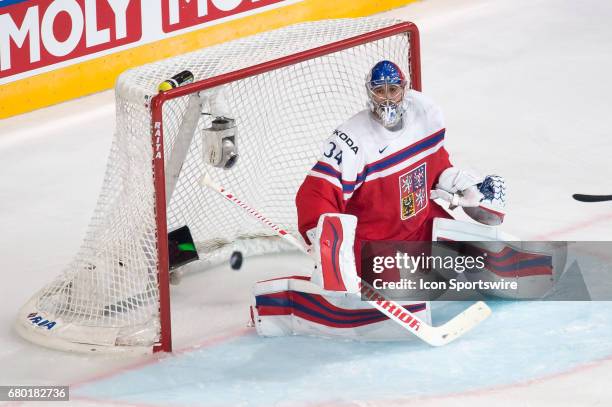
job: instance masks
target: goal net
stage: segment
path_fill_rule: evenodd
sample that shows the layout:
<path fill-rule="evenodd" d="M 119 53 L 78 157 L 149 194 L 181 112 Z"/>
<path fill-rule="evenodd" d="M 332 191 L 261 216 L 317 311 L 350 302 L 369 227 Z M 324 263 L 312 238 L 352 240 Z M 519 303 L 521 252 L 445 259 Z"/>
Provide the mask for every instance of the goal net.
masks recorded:
<path fill-rule="evenodd" d="M 363 18 L 316 21 L 298 24 L 214 46 L 126 71 L 116 84 L 116 130 L 99 199 L 81 248 L 68 266 L 56 279 L 33 296 L 20 312 L 15 326 L 22 336 L 41 345 L 65 350 L 107 352 L 122 351 L 142 353 L 171 350 L 167 232 L 187 225 L 193 237 L 202 269 L 227 260 L 232 251 L 241 250 L 245 256 L 288 249 L 266 228 L 215 193 L 199 185 L 199 178 L 206 173 L 289 231 L 296 233 L 295 193 L 318 157 L 323 143 L 336 126 L 365 107 L 365 74 L 375 63 L 384 58 L 396 62 L 411 78 L 411 88 L 420 89 L 418 30 L 412 23 L 382 19 Z M 230 169 L 216 168 L 204 161 L 202 136 L 218 113 L 221 98 L 225 116 L 235 119 L 238 160 Z M 193 73 L 196 82 L 157 94 L 158 85 L 185 69 Z"/>

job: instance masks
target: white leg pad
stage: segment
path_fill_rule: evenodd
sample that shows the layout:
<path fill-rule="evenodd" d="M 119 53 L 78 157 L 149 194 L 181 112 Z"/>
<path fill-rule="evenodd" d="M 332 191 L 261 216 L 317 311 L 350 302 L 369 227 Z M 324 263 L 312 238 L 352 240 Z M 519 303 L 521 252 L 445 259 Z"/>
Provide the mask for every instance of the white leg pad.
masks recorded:
<path fill-rule="evenodd" d="M 449 219 L 435 218 L 433 227 L 432 240 L 468 241 L 479 242 L 474 245 L 488 254 L 485 262 L 486 272 L 475 275 L 466 272 L 465 277 L 469 280 L 477 279 L 484 282 L 513 281 L 518 283 L 518 290 L 482 290 L 486 294 L 503 298 L 516 299 L 538 299 L 547 295 L 554 287 L 556 281 L 565 268 L 567 256 L 567 245 L 562 242 L 522 242 L 517 237 L 501 231 L 495 227 Z"/>
<path fill-rule="evenodd" d="M 413 340 L 414 336 L 374 308 L 367 301 L 362 301 L 360 295 L 323 290 L 305 277 L 289 277 L 259 282 L 254 286 L 253 321 L 259 335 L 264 336 L 308 335 L 323 337 L 334 337 L 367 340 Z M 430 308 L 428 302 L 398 301 L 399 304 L 405 307 L 427 323 L 431 324 Z"/>
<path fill-rule="evenodd" d="M 354 248 L 355 231 L 357 224 L 357 218 L 351 215 L 339 214 L 323 214 L 319 219 L 313 244 L 315 252 L 319 260 L 312 275 L 311 282 L 328 291 L 350 292 L 355 293 L 360 291 L 355 263 Z"/>

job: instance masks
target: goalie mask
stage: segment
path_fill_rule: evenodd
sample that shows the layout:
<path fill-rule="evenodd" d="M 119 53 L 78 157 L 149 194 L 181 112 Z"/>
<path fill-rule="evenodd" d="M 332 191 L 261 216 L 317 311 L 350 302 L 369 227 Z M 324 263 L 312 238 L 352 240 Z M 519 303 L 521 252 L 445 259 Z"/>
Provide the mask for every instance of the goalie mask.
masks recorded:
<path fill-rule="evenodd" d="M 405 111 L 403 100 L 406 83 L 405 77 L 401 70 L 395 63 L 384 60 L 375 65 L 368 74 L 366 81 L 366 85 L 369 100 L 368 106 L 374 115 L 385 128 L 392 128 L 400 122 Z"/>

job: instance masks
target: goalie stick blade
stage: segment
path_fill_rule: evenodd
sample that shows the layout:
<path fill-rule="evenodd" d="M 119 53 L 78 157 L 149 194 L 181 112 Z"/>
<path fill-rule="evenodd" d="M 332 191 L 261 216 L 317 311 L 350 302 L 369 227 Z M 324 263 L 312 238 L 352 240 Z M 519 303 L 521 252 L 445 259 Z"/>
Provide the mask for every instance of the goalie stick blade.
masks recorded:
<path fill-rule="evenodd" d="M 578 201 L 585 202 L 596 202 L 611 201 L 612 199 L 612 195 L 599 195 L 577 194 L 573 194 L 573 198 Z"/>
<path fill-rule="evenodd" d="M 479 324 L 490 316 L 492 311 L 484 302 L 480 301 L 471 306 L 443 325 L 436 327 L 424 325 L 423 339 L 432 346 L 442 346 L 447 344 L 462 336 L 467 332 Z"/>

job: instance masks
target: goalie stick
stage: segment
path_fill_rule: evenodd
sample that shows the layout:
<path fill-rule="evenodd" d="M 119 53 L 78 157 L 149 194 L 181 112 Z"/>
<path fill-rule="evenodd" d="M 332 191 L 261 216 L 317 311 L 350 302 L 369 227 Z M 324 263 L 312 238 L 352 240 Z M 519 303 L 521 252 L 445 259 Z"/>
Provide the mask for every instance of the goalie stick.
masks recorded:
<path fill-rule="evenodd" d="M 366 282 L 357 277 L 362 287 L 362 295 L 369 299 L 368 303 L 399 325 L 430 345 L 435 346 L 443 346 L 458 338 L 473 328 L 488 317 L 491 313 L 490 308 L 482 301 L 475 303 L 443 325 L 436 327 L 427 324 L 412 313 L 393 301 L 387 299 Z M 214 182 L 206 173 L 200 180 L 201 186 L 206 186 L 220 194 L 234 204 L 238 206 L 273 230 L 282 238 L 306 254 L 312 257 L 312 251 L 292 235 L 271 221 L 252 207 L 239 199 L 233 194 Z"/>
<path fill-rule="evenodd" d="M 612 199 L 612 195 L 600 195 L 578 194 L 573 194 L 573 198 L 578 201 L 585 202 L 596 202 L 611 201 Z"/>

